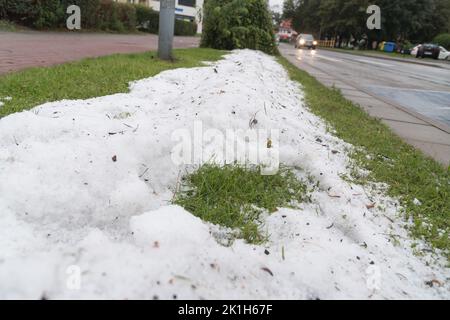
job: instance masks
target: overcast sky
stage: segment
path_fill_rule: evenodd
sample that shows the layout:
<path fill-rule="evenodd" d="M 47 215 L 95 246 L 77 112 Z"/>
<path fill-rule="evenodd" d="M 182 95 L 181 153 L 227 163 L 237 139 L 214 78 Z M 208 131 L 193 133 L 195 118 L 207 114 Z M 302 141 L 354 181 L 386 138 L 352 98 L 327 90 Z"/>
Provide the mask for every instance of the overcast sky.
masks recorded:
<path fill-rule="evenodd" d="M 280 11 L 282 8 L 283 0 L 269 0 L 270 6 L 279 5 L 280 7 Z"/>

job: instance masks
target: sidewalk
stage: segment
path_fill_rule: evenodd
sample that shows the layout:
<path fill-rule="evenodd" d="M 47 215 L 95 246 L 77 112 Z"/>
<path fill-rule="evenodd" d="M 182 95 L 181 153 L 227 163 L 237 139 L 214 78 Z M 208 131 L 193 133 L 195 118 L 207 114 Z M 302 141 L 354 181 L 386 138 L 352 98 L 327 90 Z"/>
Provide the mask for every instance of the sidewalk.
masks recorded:
<path fill-rule="evenodd" d="M 370 115 L 381 120 L 385 124 L 389 126 L 395 133 L 411 145 L 419 149 L 447 167 L 450 163 L 450 131 L 448 127 L 437 123 L 423 116 L 387 101 L 381 99 L 360 88 L 357 84 L 325 71 L 315 66 L 299 61 L 293 56 L 282 52 L 283 56 L 300 69 L 306 71 L 324 85 L 330 88 L 340 89 L 344 97 L 360 106 Z"/>
<path fill-rule="evenodd" d="M 25 32 L 0 32 L 0 75 L 30 67 L 49 66 L 66 62 L 78 60 L 89 57 L 94 57 L 119 53 L 134 53 L 157 49 L 158 41 L 158 36 L 151 34 L 118 34 L 94 33 L 50 32 L 27 31 Z M 175 37 L 174 42 L 174 48 L 181 48 L 198 47 L 199 41 L 199 37 Z"/>

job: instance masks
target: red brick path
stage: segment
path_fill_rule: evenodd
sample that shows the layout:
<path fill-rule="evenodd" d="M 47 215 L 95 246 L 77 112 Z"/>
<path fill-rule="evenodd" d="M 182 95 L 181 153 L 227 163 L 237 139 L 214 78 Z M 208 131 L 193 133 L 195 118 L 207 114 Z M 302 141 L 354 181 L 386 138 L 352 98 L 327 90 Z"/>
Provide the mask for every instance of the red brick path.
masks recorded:
<path fill-rule="evenodd" d="M 94 57 L 117 53 L 125 53 L 142 52 L 148 50 L 157 50 L 158 39 L 156 35 L 125 35 L 90 33 L 48 32 L 25 31 L 27 32 L 0 32 L 0 75 L 10 72 L 37 66 L 47 66 L 77 60 L 88 57 Z M 199 43 L 199 37 L 175 37 L 174 48 L 182 48 L 197 47 Z"/>

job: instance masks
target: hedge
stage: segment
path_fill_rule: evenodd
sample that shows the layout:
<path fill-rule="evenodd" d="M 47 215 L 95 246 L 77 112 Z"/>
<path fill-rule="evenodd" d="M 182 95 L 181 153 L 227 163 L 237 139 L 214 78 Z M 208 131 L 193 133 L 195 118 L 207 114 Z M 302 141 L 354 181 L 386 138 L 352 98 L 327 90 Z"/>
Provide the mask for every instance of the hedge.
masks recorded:
<path fill-rule="evenodd" d="M 450 34 L 446 33 L 445 34 L 441 34 L 435 37 L 433 41 L 433 42 L 438 44 L 444 47 L 448 50 L 450 50 Z"/>
<path fill-rule="evenodd" d="M 183 20 L 177 20 L 179 19 L 175 20 L 175 27 L 174 31 L 175 35 L 184 36 L 191 36 L 196 35 L 197 31 L 197 24 L 194 22 L 187 21 Z"/>
<path fill-rule="evenodd" d="M 138 5 L 136 6 L 137 24 L 137 28 L 142 31 L 153 33 L 158 33 L 159 27 L 159 13 L 146 6 Z M 197 24 L 194 22 L 176 19 L 175 21 L 174 32 L 175 35 L 184 36 L 192 36 L 196 34 L 197 30 Z"/>
<path fill-rule="evenodd" d="M 52 29 L 65 28 L 67 16 L 66 8 L 71 5 L 78 5 L 81 10 L 81 25 L 82 29 L 117 31 L 119 32 L 141 30 L 153 33 L 158 33 L 159 13 L 146 6 L 114 2 L 111 0 L 0 0 L 0 19 L 6 19 L 32 28 L 41 29 Z M 175 27 L 175 35 L 195 35 L 197 28 L 195 23 L 186 21 L 176 20 Z"/>
<path fill-rule="evenodd" d="M 144 31 L 152 33 L 158 33 L 159 19 L 159 13 L 155 11 L 150 8 L 143 5 L 137 5 L 136 8 L 136 12 L 137 26 L 138 30 Z"/>
<path fill-rule="evenodd" d="M 244 48 L 256 49 L 271 54 L 275 54 L 278 52 L 276 47 L 271 18 L 266 0 L 207 0 L 204 5 L 204 19 L 201 46 L 228 50 Z"/>

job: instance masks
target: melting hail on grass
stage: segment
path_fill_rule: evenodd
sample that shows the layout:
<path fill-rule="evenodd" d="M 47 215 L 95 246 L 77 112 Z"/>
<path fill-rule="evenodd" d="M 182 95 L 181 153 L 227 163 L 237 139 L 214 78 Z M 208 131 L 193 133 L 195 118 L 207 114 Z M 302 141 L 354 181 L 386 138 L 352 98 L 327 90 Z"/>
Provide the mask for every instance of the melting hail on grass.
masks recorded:
<path fill-rule="evenodd" d="M 348 152 L 352 147 L 332 135 L 321 120 L 309 112 L 303 101 L 303 92 L 299 85 L 290 81 L 286 72 L 273 58 L 259 52 L 246 50 L 233 52 L 220 61 L 201 68 L 171 70 L 130 84 L 130 92 L 84 100 L 52 102 L 0 119 L 0 298 L 162 298 L 171 299 L 228 298 L 251 299 L 424 298 L 449 298 L 448 270 L 441 266 L 439 256 L 417 257 L 411 248 L 411 241 L 402 225 L 401 213 L 396 200 L 386 197 L 379 186 L 368 188 L 353 184 L 343 177 L 350 174 Z M 171 135 L 177 130 L 193 131 L 195 121 L 201 121 L 205 130 L 217 130 L 226 136 L 226 130 L 279 130 L 279 138 L 272 143 L 262 140 L 265 148 L 276 147 L 281 165 L 291 168 L 299 180 L 304 181 L 309 200 L 289 208 L 278 207 L 261 213 L 261 228 L 268 238 L 260 244 L 251 244 L 240 238 L 224 245 L 219 238 L 230 230 L 196 217 L 182 207 L 171 204 L 181 176 L 194 171 L 197 167 L 172 161 L 172 153 L 178 142 Z M 217 140 L 202 139 L 202 155 L 217 155 Z M 419 241 L 417 248 L 426 248 Z M 211 159 L 204 156 L 202 164 Z"/>

